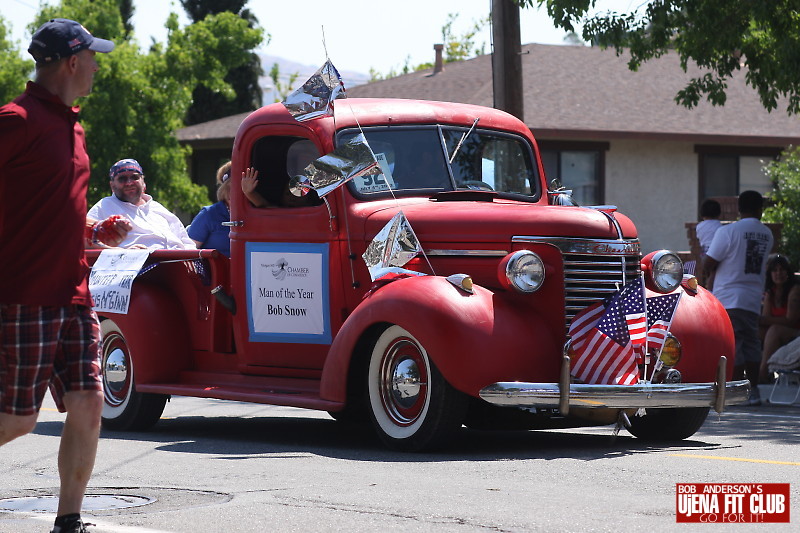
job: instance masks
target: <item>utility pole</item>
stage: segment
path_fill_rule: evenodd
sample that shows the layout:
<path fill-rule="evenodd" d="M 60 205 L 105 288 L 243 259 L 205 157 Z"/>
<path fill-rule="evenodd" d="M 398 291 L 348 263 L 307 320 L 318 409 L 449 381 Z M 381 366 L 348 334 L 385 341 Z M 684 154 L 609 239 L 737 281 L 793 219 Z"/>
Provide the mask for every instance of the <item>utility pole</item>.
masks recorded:
<path fill-rule="evenodd" d="M 512 0 L 492 0 L 492 29 L 493 41 L 492 62 L 494 107 L 505 111 L 524 121 L 520 32 L 520 7 Z"/>

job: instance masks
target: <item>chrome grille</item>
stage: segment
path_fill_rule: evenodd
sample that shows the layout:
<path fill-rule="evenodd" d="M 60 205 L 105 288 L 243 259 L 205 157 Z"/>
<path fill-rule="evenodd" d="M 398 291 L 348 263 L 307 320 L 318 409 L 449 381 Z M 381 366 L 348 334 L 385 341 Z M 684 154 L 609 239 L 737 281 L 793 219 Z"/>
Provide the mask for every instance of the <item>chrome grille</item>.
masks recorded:
<path fill-rule="evenodd" d="M 580 311 L 589 305 L 605 298 L 623 286 L 624 283 L 633 279 L 641 273 L 639 253 L 633 256 L 610 256 L 563 253 L 564 264 L 566 325 L 570 324 L 572 318 Z"/>
<path fill-rule="evenodd" d="M 573 317 L 584 308 L 593 303 L 604 299 L 641 273 L 641 249 L 638 239 L 597 239 L 531 236 L 514 236 L 511 241 L 517 243 L 546 243 L 554 245 L 561 251 L 564 263 L 565 295 L 565 324 L 568 329 Z"/>

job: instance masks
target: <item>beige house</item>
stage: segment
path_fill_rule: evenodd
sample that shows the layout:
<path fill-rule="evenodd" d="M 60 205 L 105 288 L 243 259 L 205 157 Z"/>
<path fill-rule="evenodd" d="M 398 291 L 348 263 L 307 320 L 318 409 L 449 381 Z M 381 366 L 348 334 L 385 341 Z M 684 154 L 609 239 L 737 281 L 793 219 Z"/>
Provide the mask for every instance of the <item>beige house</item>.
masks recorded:
<path fill-rule="evenodd" d="M 691 76 L 681 70 L 677 56 L 668 55 L 644 64 L 637 73 L 627 69 L 627 59 L 600 48 L 530 44 L 522 47 L 525 120 L 539 143 L 549 181 L 558 176 L 582 205 L 615 204 L 637 223 L 644 252 L 660 248 L 688 250 L 685 223 L 697 220 L 698 207 L 705 197 L 736 196 L 742 190 L 755 189 L 765 193 L 772 189 L 761 168 L 788 146 L 800 143 L 800 122 L 780 109 L 769 113 L 763 109 L 754 90 L 744 84 L 743 74 L 729 83 L 727 103 L 717 108 L 704 101 L 692 111 L 677 105 L 673 98 Z M 488 55 L 461 62 L 446 64 L 441 71 L 426 70 L 351 88 L 347 90 L 348 97 L 386 97 L 451 101 L 493 106 L 491 59 Z M 192 175 L 210 179 L 220 159 L 229 157 L 234 134 L 245 114 L 184 128 L 177 133 L 180 141 L 193 146 Z"/>

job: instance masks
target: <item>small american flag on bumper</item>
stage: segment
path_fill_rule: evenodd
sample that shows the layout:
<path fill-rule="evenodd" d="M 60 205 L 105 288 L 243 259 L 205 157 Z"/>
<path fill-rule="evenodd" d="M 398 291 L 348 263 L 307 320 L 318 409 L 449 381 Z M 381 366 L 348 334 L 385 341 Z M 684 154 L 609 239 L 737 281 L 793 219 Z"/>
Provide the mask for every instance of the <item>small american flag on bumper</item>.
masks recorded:
<path fill-rule="evenodd" d="M 630 385 L 638 383 L 640 377 L 637 361 L 637 353 L 645 343 L 647 338 L 647 325 L 644 289 L 641 276 L 625 285 L 622 289 L 605 301 L 589 306 L 574 317 L 569 332 L 575 357 L 572 363 L 572 374 L 585 383 Z"/>

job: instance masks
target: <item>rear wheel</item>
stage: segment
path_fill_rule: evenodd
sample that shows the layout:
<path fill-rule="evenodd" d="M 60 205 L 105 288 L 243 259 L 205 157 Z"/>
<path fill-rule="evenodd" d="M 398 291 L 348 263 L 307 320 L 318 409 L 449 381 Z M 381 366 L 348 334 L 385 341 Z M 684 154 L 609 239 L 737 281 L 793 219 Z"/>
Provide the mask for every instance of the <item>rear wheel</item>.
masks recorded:
<path fill-rule="evenodd" d="M 128 346 L 120 329 L 113 320 L 106 320 L 101 323 L 102 341 L 102 359 L 104 402 L 102 417 L 103 428 L 114 430 L 144 430 L 153 426 L 159 419 L 163 411 L 168 395 L 138 393 L 135 389 L 134 376 L 134 367 Z"/>
<path fill-rule="evenodd" d="M 631 425 L 628 431 L 638 438 L 650 441 L 676 441 L 688 438 L 698 431 L 705 421 L 710 408 L 647 408 L 645 416 L 638 416 L 630 417 Z"/>
<path fill-rule="evenodd" d="M 374 426 L 383 442 L 391 448 L 403 451 L 418 451 L 435 448 L 443 445 L 461 425 L 466 412 L 467 397 L 449 385 L 430 359 L 423 345 L 406 330 L 395 324 L 382 331 L 372 350 L 367 371 L 367 388 L 369 412 Z"/>

